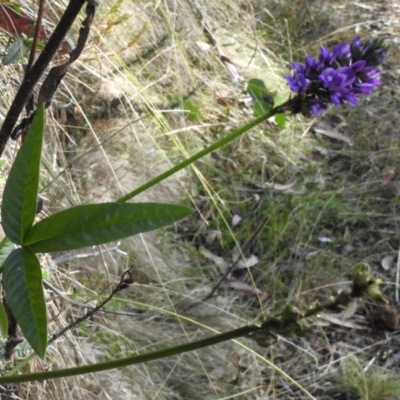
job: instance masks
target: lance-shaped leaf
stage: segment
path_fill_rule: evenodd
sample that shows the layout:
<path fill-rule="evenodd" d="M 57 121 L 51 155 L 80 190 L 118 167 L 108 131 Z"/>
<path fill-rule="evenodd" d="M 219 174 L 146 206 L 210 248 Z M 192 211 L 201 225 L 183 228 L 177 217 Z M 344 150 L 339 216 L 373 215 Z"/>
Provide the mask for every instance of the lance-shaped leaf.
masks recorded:
<path fill-rule="evenodd" d="M 41 152 L 44 127 L 44 106 L 42 106 L 35 117 L 12 165 L 4 190 L 1 210 L 2 224 L 6 236 L 14 243 L 21 244 L 24 236 L 33 223 L 36 214 Z"/>
<path fill-rule="evenodd" d="M 2 272 L 4 264 L 6 260 L 12 251 L 15 246 L 7 237 L 4 237 L 0 243 L 0 272 Z M 0 326 L 3 337 L 7 337 L 8 327 L 8 320 L 6 311 L 3 303 L 0 299 Z"/>
<path fill-rule="evenodd" d="M 192 213 L 192 209 L 178 205 L 151 203 L 103 203 L 77 206 L 52 215 L 40 221 L 31 228 L 23 244 L 30 247 L 36 253 L 64 251 L 102 244 L 163 227 L 179 220 Z"/>
<path fill-rule="evenodd" d="M 8 329 L 8 321 L 7 314 L 3 303 L 0 299 L 0 325 L 1 331 L 3 338 L 6 338 L 7 337 Z"/>
<path fill-rule="evenodd" d="M 8 304 L 26 339 L 37 354 L 42 358 L 44 357 L 47 343 L 47 324 L 46 307 L 43 290 L 41 269 L 39 261 L 34 253 L 28 248 L 18 248 L 11 253 L 5 262 L 3 276 L 3 284 Z"/>
<path fill-rule="evenodd" d="M 7 237 L 4 237 L 0 243 L 0 272 L 2 272 L 3 266 L 10 253 L 11 253 L 15 246 Z"/>

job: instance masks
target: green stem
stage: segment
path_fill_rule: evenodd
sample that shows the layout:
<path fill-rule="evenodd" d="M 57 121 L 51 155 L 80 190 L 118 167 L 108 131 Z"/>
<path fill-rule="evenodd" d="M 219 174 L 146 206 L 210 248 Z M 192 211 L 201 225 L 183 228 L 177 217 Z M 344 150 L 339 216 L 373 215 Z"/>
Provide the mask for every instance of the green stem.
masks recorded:
<path fill-rule="evenodd" d="M 57 378 L 61 378 L 96 372 L 133 365 L 163 358 L 191 351 L 248 335 L 262 329 L 260 326 L 247 326 L 209 337 L 205 339 L 172 347 L 140 355 L 133 356 L 121 359 L 83 366 L 66 369 L 43 372 L 28 374 L 13 376 L 6 376 L 0 377 L 0 384 L 13 383 L 18 383 L 52 379 Z"/>
<path fill-rule="evenodd" d="M 202 150 L 165 172 L 124 196 L 117 200 L 117 202 L 125 202 L 130 199 L 143 192 L 174 174 L 184 168 L 221 147 L 227 144 L 246 132 L 279 112 L 280 111 L 275 108 L 247 124 L 237 129 L 233 132 L 219 140 L 212 145 Z"/>

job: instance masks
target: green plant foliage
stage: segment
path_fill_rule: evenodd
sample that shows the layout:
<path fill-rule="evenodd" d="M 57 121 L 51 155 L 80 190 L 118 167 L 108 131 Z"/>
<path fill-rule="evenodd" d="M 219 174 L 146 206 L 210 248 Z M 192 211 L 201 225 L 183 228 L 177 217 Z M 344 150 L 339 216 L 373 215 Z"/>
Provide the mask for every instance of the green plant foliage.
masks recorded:
<path fill-rule="evenodd" d="M 261 101 L 257 100 L 253 108 L 254 114 L 257 118 L 258 117 L 266 113 L 270 107 L 268 104 Z"/>
<path fill-rule="evenodd" d="M 0 271 L 4 270 L 3 269 L 3 266 L 6 260 L 12 251 L 14 247 L 14 243 L 13 243 L 6 237 L 4 237 L 2 241 L 0 243 Z M 2 301 L 0 301 L 0 327 L 3 337 L 7 337 L 8 329 L 8 320 L 6 312 Z"/>
<path fill-rule="evenodd" d="M 253 107 L 254 115 L 257 117 L 259 117 L 270 111 L 274 105 L 282 102 L 282 99 L 275 94 L 270 92 L 263 81 L 259 79 L 252 79 L 248 81 L 247 87 L 247 91 L 250 95 L 255 103 Z M 284 128 L 285 124 L 285 118 L 283 114 L 277 114 L 274 118 L 279 128 Z"/>
<path fill-rule="evenodd" d="M 178 205 L 151 203 L 105 203 L 101 204 L 82 205 L 62 211 L 42 220 L 33 226 L 23 244 L 29 246 L 35 253 L 47 252 L 64 251 L 102 244 L 137 234 L 161 228 L 183 218 L 192 213 L 192 209 Z"/>
<path fill-rule="evenodd" d="M 8 320 L 4 305 L 2 301 L 0 301 L 0 326 L 1 332 L 3 337 L 7 337 L 8 331 Z"/>
<path fill-rule="evenodd" d="M 252 79 L 248 81 L 247 87 L 247 91 L 250 95 L 255 101 L 257 100 L 262 101 L 263 99 L 264 93 L 267 93 L 268 91 L 265 84 L 263 80 L 257 79 Z"/>
<path fill-rule="evenodd" d="M 11 253 L 5 262 L 3 276 L 3 284 L 9 306 L 21 329 L 26 339 L 38 355 L 43 358 L 45 354 L 47 342 L 47 326 L 46 307 L 42 284 L 42 277 L 40 263 L 35 254 L 28 248 L 18 248 Z"/>
<path fill-rule="evenodd" d="M 148 203 L 133 204 L 109 203 L 77 206 L 46 218 L 32 227 L 37 209 L 37 199 L 40 171 L 40 164 L 44 126 L 44 107 L 42 106 L 35 117 L 26 137 L 17 154 L 5 186 L 1 211 L 3 227 L 6 237 L 0 244 L 0 267 L 4 262 L 3 275 L 3 284 L 8 304 L 26 339 L 38 355 L 43 358 L 45 354 L 47 342 L 47 330 L 46 307 L 42 285 L 42 274 L 40 264 L 34 252 L 49 252 L 75 249 L 100 244 L 156 229 L 172 223 L 188 215 L 193 211 L 189 208 L 177 205 Z M 8 320 L 4 307 L 0 307 L 0 327 L 6 333 Z M 14 243 L 23 247 L 12 251 Z"/>
<path fill-rule="evenodd" d="M 259 117 L 269 111 L 272 107 L 274 101 L 272 96 L 270 96 L 263 80 L 257 79 L 251 79 L 248 83 L 247 87 L 247 91 L 250 95 L 255 103 L 253 108 L 255 117 Z M 265 95 L 271 101 L 269 102 L 265 102 Z"/>
<path fill-rule="evenodd" d="M 185 100 L 183 104 L 183 108 L 186 112 L 186 116 L 187 115 L 189 119 L 194 121 L 198 119 L 199 117 L 199 109 L 196 105 L 195 103 L 190 100 Z"/>
<path fill-rule="evenodd" d="M 7 52 L 3 57 L 2 60 L 2 64 L 6 66 L 7 65 L 17 62 L 24 58 L 28 53 L 29 51 L 27 47 L 25 45 L 23 39 L 17 39 L 10 47 Z"/>
<path fill-rule="evenodd" d="M 36 214 L 41 152 L 44 127 L 44 105 L 39 110 L 33 121 L 26 137 L 18 152 L 9 174 L 4 190 L 1 211 L 3 229 L 8 239 L 17 244 L 22 244 L 24 236 L 33 223 Z"/>
<path fill-rule="evenodd" d="M 365 365 L 361 360 L 351 357 L 346 361 L 339 388 L 348 390 L 360 399 L 377 400 L 392 400 L 399 399 L 400 393 L 400 380 L 397 376 L 374 365 L 370 366 L 367 371 L 364 371 Z"/>
<path fill-rule="evenodd" d="M 0 243 L 0 270 L 1 272 L 4 264 L 4 263 L 9 255 L 12 251 L 14 247 L 14 243 L 12 243 L 6 236 Z"/>
<path fill-rule="evenodd" d="M 279 128 L 283 129 L 285 126 L 285 124 L 286 120 L 284 115 L 282 114 L 276 114 L 275 117 L 274 116 L 276 122 L 279 127 Z"/>

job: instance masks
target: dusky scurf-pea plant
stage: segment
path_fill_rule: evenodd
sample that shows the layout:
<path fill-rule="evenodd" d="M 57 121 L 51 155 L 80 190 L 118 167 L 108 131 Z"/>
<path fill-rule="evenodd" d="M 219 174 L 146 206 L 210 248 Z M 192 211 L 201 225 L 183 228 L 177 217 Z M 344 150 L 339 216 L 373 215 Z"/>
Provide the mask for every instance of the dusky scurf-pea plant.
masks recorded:
<path fill-rule="evenodd" d="M 0 306 L 0 324 L 5 331 L 10 314 L 20 326 L 27 340 L 38 355 L 44 358 L 48 341 L 46 306 L 43 291 L 40 265 L 36 254 L 70 250 L 104 243 L 162 227 L 177 221 L 193 211 L 189 208 L 176 205 L 149 203 L 121 204 L 238 137 L 270 117 L 287 111 L 317 117 L 331 104 L 338 105 L 345 102 L 353 106 L 357 104 L 357 95 L 367 95 L 380 84 L 378 65 L 384 60 L 388 48 L 380 41 L 369 41 L 364 44 L 356 37 L 350 44 L 344 43 L 335 47 L 332 52 L 322 47 L 318 61 L 307 55 L 304 65 L 293 63 L 294 74 L 286 78 L 289 86 L 296 96 L 273 108 L 263 115 L 238 129 L 135 190 L 114 202 L 99 204 L 85 204 L 65 210 L 35 222 L 40 171 L 40 161 L 45 120 L 45 106 L 49 107 L 53 95 L 68 68 L 69 64 L 77 58 L 84 47 L 97 4 L 96 0 L 88 0 L 87 19 L 81 29 L 78 51 L 71 50 L 68 63 L 58 67 L 39 93 L 38 106 L 24 122 L 14 128 L 19 115 L 40 76 L 51 59 L 79 11 L 76 4 L 71 1 L 60 23 L 63 34 L 49 41 L 38 60 L 28 71 L 4 124 L 0 131 L 0 154 L 9 137 L 14 137 L 13 132 L 26 134 L 10 172 L 4 191 L 1 210 L 3 228 L 7 237 L 0 244 L 0 261 L 8 316 Z M 250 337 L 262 346 L 267 346 L 279 336 L 289 336 L 300 335 L 305 331 L 301 321 L 324 310 L 346 305 L 354 298 L 367 296 L 378 303 L 386 303 L 379 289 L 380 281 L 374 277 L 366 265 L 362 264 L 355 268 L 352 290 L 340 294 L 323 304 L 317 304 L 303 313 L 289 304 L 282 312 L 268 316 L 260 324 L 246 326 L 201 340 L 162 350 L 92 365 L 25 375 L 0 377 L 0 384 L 57 378 L 94 372 L 146 362 L 197 349 L 241 337 Z M 124 288 L 130 281 L 122 280 L 117 290 Z M 79 0 L 79 7 L 83 6 L 85 0 Z"/>
<path fill-rule="evenodd" d="M 383 62 L 388 53 L 388 47 L 380 40 L 375 41 L 370 40 L 364 44 L 359 37 L 355 37 L 351 43 L 344 42 L 334 47 L 332 52 L 322 46 L 318 60 L 308 55 L 306 56 L 304 65 L 292 62 L 293 74 L 286 76 L 287 84 L 293 92 L 297 93 L 298 107 L 292 110 L 294 113 L 300 112 L 304 115 L 317 117 L 327 109 L 329 104 L 337 106 L 346 103 L 355 107 L 358 103 L 357 95 L 370 95 L 373 89 L 381 84 L 379 78 L 381 71 L 376 67 Z"/>

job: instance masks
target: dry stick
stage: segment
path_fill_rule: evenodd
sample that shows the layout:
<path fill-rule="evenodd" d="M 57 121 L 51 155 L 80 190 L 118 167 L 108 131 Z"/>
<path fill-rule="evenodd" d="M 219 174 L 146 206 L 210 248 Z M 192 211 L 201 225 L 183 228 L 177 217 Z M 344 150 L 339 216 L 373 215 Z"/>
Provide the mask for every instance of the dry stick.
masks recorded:
<path fill-rule="evenodd" d="M 124 289 L 134 282 L 129 269 L 122 276 L 120 282 L 117 287 L 100 305 L 93 307 L 83 304 L 74 301 L 60 291 L 49 283 L 43 279 L 43 284 L 51 290 L 58 294 L 59 296 L 72 304 L 92 310 L 88 312 L 83 316 L 79 318 L 57 333 L 55 334 L 49 339 L 48 344 L 51 344 L 68 331 L 84 320 L 88 318 L 98 311 L 106 313 L 110 313 L 120 315 L 137 316 L 132 313 L 126 313 L 115 311 L 104 310 L 102 307 L 111 300 L 114 295 L 119 291 Z M 33 353 L 27 357 L 9 372 L 11 376 L 14 374 L 26 365 L 35 357 L 35 353 Z M 7 343 L 6 346 L 6 352 L 14 343 L 10 343 L 7 349 Z M 13 349 L 18 343 L 15 343 Z M 125 276 L 129 276 L 126 279 Z"/>
<path fill-rule="evenodd" d="M 92 316 L 108 303 L 115 295 L 118 292 L 128 287 L 133 281 L 131 273 L 131 270 L 126 270 L 123 274 L 117 287 L 112 291 L 110 295 L 97 306 L 89 311 L 84 315 L 74 321 L 54 335 L 49 339 L 48 344 L 52 343 L 59 338 L 65 333 L 76 326 L 80 323 L 86 320 Z"/>
<path fill-rule="evenodd" d="M 4 121 L 0 131 L 0 156 L 1 156 L 9 139 L 15 125 L 21 113 L 26 102 L 43 73 L 50 62 L 80 11 L 86 0 L 71 0 L 49 40 L 35 63 L 25 76 Z"/>
<path fill-rule="evenodd" d="M 39 0 L 39 5 L 38 12 L 36 20 L 35 30 L 32 43 L 29 57 L 27 65 L 25 71 L 24 77 L 26 77 L 33 64 L 36 52 L 39 39 L 40 30 L 42 23 L 44 8 L 44 0 Z M 26 102 L 25 109 L 28 114 L 32 113 L 35 106 L 34 95 L 35 94 L 31 93 L 28 98 Z"/>
<path fill-rule="evenodd" d="M 39 5 L 38 12 L 36 20 L 35 30 L 32 43 L 28 62 L 25 73 L 25 77 L 28 74 L 31 67 L 34 61 L 34 59 L 36 51 L 39 38 L 39 34 L 42 21 L 43 17 L 44 7 L 44 0 L 39 0 Z"/>
<path fill-rule="evenodd" d="M 76 47 L 69 52 L 69 59 L 63 64 L 51 68 L 42 84 L 38 95 L 37 104 L 39 108 L 44 103 L 47 109 L 50 105 L 53 97 L 57 90 L 60 83 L 68 71 L 69 67 L 79 56 L 85 47 L 89 34 L 91 25 L 93 21 L 96 10 L 98 6 L 97 0 L 88 0 L 86 10 L 87 16 L 83 22 L 80 29 Z M 23 118 L 20 124 L 15 127 L 11 134 L 11 138 L 15 139 L 22 134 L 25 135 L 37 112 L 35 109 L 28 117 Z M 31 94 L 27 103 L 33 103 L 33 97 Z M 28 104 L 27 109 L 32 110 L 33 108 L 32 104 Z"/>
<path fill-rule="evenodd" d="M 70 65 L 79 57 L 85 46 L 89 36 L 91 26 L 94 19 L 95 13 L 98 6 L 97 0 L 88 0 L 86 10 L 86 17 L 81 26 L 76 46 L 74 49 L 69 52 L 69 59 L 63 64 L 51 68 L 42 85 L 38 97 L 38 107 L 45 102 L 47 108 L 51 103 L 52 99 L 60 83 L 68 71 Z"/>
<path fill-rule="evenodd" d="M 15 348 L 18 344 L 22 342 L 22 339 L 18 335 L 18 325 L 14 315 L 9 306 L 5 294 L 3 296 L 3 303 L 7 318 L 8 324 L 8 328 L 7 335 L 8 333 L 8 338 L 5 344 L 4 357 L 6 360 L 10 359 L 13 354 Z"/>
<path fill-rule="evenodd" d="M 52 291 L 61 298 L 72 305 L 76 306 L 77 307 L 84 308 L 89 310 L 93 310 L 98 308 L 98 306 L 94 307 L 89 305 L 85 303 L 81 303 L 72 299 L 47 281 L 43 279 L 43 285 L 48 289 Z M 127 316 L 131 317 L 140 315 L 139 313 L 127 312 L 111 310 L 101 308 L 97 311 L 107 314 Z"/>

